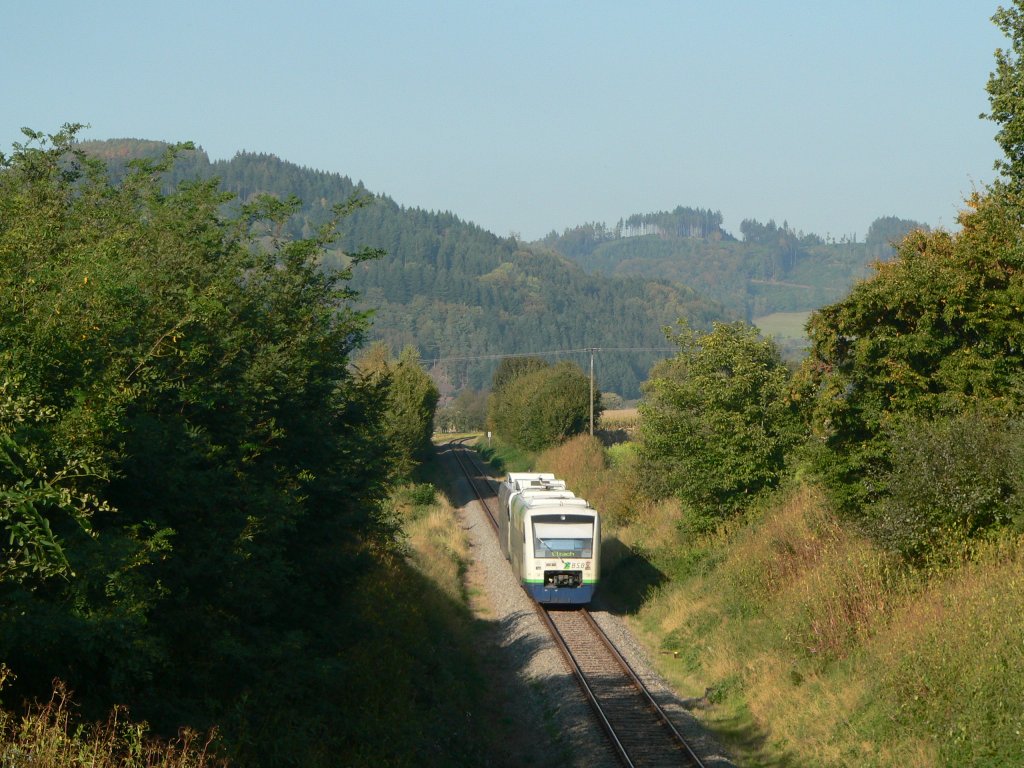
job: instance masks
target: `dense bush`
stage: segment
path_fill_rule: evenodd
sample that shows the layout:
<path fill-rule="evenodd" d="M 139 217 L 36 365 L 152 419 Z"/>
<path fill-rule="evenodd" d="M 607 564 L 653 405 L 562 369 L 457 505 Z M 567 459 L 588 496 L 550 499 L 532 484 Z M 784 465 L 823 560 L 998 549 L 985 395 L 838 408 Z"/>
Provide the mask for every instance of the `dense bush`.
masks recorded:
<path fill-rule="evenodd" d="M 892 431 L 890 439 L 890 469 L 879 478 L 881 498 L 869 514 L 869 527 L 879 540 L 913 560 L 921 560 L 948 547 L 960 545 L 977 534 L 1020 518 L 1024 507 L 1024 428 L 1018 420 L 972 411 L 957 416 L 932 419 L 908 418 Z"/>
<path fill-rule="evenodd" d="M 857 285 L 848 298 L 814 313 L 808 326 L 813 347 L 800 375 L 818 448 L 816 464 L 846 515 L 858 518 L 873 510 L 875 531 L 896 531 L 904 525 L 911 488 L 924 494 L 921 503 L 936 497 L 898 465 L 911 455 L 940 457 L 942 440 L 960 439 L 955 431 L 904 429 L 900 438 L 900 425 L 948 419 L 982 408 L 1013 417 L 1024 405 L 1020 374 L 1024 366 L 1024 256 L 1017 244 L 1020 234 L 1016 194 L 1009 192 L 971 200 L 971 208 L 961 215 L 962 232 L 913 233 L 900 244 L 897 260 L 878 267 L 875 277 Z M 891 511 L 886 511 L 890 490 L 898 494 Z M 990 492 L 981 487 L 958 499 Z M 964 507 L 964 520 L 977 511 Z M 970 482 L 970 472 L 956 482 Z"/>
<path fill-rule="evenodd" d="M 7 702 L 49 694 L 55 676 L 75 690 L 84 715 L 102 720 L 119 703 L 163 733 L 220 723 L 228 750 L 247 765 L 317 764 L 319 751 L 339 756 L 346 733 L 337 727 L 340 711 L 359 729 L 355 671 L 342 659 L 363 641 L 369 624 L 352 603 L 351 592 L 363 581 L 387 580 L 386 553 L 395 531 L 378 513 L 391 458 L 380 434 L 387 404 L 387 388 L 355 377 L 348 364 L 367 327 L 367 318 L 351 309 L 347 272 L 322 273 L 317 260 L 344 210 L 311 239 L 286 242 L 276 238 L 296 202 L 255 198 L 226 220 L 216 183 L 185 183 L 168 192 L 159 181 L 173 160 L 136 163 L 118 185 L 110 182 L 106 168 L 76 152 L 74 126 L 48 138 L 35 133 L 0 162 L 0 498 L 0 649 L 18 678 L 3 691 Z"/>
<path fill-rule="evenodd" d="M 421 366 L 415 349 L 408 347 L 402 350 L 398 359 L 392 358 L 390 349 L 386 344 L 378 342 L 356 363 L 362 377 L 384 387 L 387 392 L 382 427 L 382 437 L 393 459 L 392 465 L 394 477 L 399 480 L 408 479 L 416 465 L 430 455 L 435 412 L 439 396 L 438 388 Z"/>
<path fill-rule="evenodd" d="M 713 518 L 728 515 L 746 506 L 757 493 L 778 483 L 785 466 L 787 452 L 801 437 L 798 415 L 789 395 L 789 375 L 772 341 L 760 338 L 756 329 L 741 323 L 715 324 L 711 333 L 701 335 L 683 325 L 674 339 L 680 348 L 677 356 L 652 370 L 641 412 L 640 470 L 644 486 L 656 497 L 675 496 L 694 509 Z"/>
<path fill-rule="evenodd" d="M 600 413 L 600 395 L 595 389 L 593 407 L 590 396 L 590 380 L 577 364 L 566 362 L 550 365 L 521 365 L 522 372 L 509 375 L 506 367 L 499 366 L 489 408 L 489 418 L 495 432 L 505 440 L 523 449 L 537 451 L 561 442 L 588 429 L 592 406 L 596 419 Z"/>

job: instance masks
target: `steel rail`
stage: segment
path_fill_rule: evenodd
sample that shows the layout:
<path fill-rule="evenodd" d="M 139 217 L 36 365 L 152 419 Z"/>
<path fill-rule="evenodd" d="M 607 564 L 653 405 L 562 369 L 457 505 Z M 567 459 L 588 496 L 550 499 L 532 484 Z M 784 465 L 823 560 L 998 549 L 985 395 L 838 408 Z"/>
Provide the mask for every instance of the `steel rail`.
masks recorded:
<path fill-rule="evenodd" d="M 462 438 L 448 442 L 459 466 L 478 500 L 486 513 L 487 518 L 496 533 L 498 529 L 498 524 L 495 514 L 480 488 L 478 482 L 478 476 L 469 470 L 466 452 L 470 450 L 465 446 L 465 441 L 469 438 Z M 494 493 L 488 479 L 488 493 Z"/>
<path fill-rule="evenodd" d="M 635 672 L 588 610 L 584 608 L 582 612 L 585 620 L 613 657 L 623 671 L 630 679 L 662 724 L 667 727 L 675 740 L 681 745 L 696 768 L 705 768 L 703 762 L 693 751 L 687 741 L 674 725 L 668 715 L 655 699 L 647 687 Z"/>
<path fill-rule="evenodd" d="M 555 641 L 556 646 L 565 660 L 606 736 L 609 740 L 618 758 L 626 768 L 636 768 L 634 764 L 612 725 L 609 720 L 597 696 L 589 684 L 585 675 L 573 654 L 565 638 L 554 623 L 546 609 L 539 604 L 535 604 L 535 608 L 538 615 Z"/>

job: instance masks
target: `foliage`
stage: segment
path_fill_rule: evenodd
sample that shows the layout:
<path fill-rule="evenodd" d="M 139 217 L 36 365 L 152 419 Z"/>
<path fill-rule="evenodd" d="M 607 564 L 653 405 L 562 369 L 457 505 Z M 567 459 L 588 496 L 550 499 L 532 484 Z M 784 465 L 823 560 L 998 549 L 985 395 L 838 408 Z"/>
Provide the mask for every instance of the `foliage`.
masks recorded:
<path fill-rule="evenodd" d="M 879 481 L 880 499 L 868 514 L 868 524 L 878 540 L 907 557 L 918 562 L 951 550 L 957 560 L 962 554 L 957 548 L 981 532 L 1021 519 L 1024 508 L 1024 431 L 1019 421 L 984 412 L 968 411 L 954 416 L 923 419 L 910 417 L 900 421 L 888 439 L 891 450 L 890 468 Z"/>
<path fill-rule="evenodd" d="M 676 357 L 652 370 L 641 412 L 640 470 L 644 488 L 657 498 L 676 495 L 686 504 L 713 518 L 727 516 L 747 506 L 756 494 L 779 483 L 788 451 L 801 437 L 797 414 L 788 392 L 788 372 L 771 340 L 762 339 L 755 328 L 739 323 L 714 325 L 712 332 L 702 335 L 681 324 L 672 339 L 680 347 Z"/>
<path fill-rule="evenodd" d="M 387 391 L 382 437 L 390 449 L 397 478 L 407 479 L 416 465 L 428 457 L 432 448 L 431 440 L 436 406 L 439 398 L 437 387 L 421 366 L 415 350 L 411 347 L 404 348 L 398 359 L 393 359 L 386 344 L 378 342 L 356 363 L 361 375 Z"/>
<path fill-rule="evenodd" d="M 1000 125 L 995 138 L 1005 155 L 1004 159 L 996 161 L 995 168 L 1000 171 L 1009 186 L 1019 191 L 1024 185 L 1024 106 L 1022 102 L 1021 83 L 1024 78 L 1024 13 L 1020 0 L 1015 0 L 1009 8 L 999 7 L 991 19 L 1010 41 L 1010 48 L 995 50 L 996 70 L 990 75 L 986 88 L 989 95 L 990 113 L 981 115 Z"/>
<path fill-rule="evenodd" d="M 337 660 L 364 639 L 348 595 L 361 579 L 384 578 L 394 531 L 378 513 L 390 458 L 378 439 L 387 392 L 349 372 L 350 356 L 366 332 L 367 318 L 353 308 L 348 269 L 324 274 L 318 258 L 334 240 L 343 205 L 306 240 L 279 237 L 299 205 L 296 201 L 254 197 L 224 219 L 225 197 L 213 182 L 189 182 L 166 191 L 159 184 L 175 157 L 134 162 L 115 185 L 102 165 L 77 151 L 72 125 L 50 138 L 31 131 L 0 168 L 0 362 L 5 374 L 0 405 L 0 487 L 10 539 L 0 591 L 0 648 L 18 676 L 11 695 L 45 696 L 56 676 L 78 691 L 84 715 L 102 719 L 114 704 L 127 704 L 159 733 L 173 733 L 184 723 L 203 730 L 218 721 L 231 751 L 250 765 L 281 764 L 282 748 L 298 763 L 313 765 L 323 740 L 283 721 L 269 729 L 271 710 L 289 712 L 326 734 L 331 715 L 317 725 L 310 709 L 323 707 L 302 682 L 317 679 L 339 692 L 351 691 L 352 670 Z M 332 699 L 340 712 L 357 706 L 345 693 Z M 352 264 L 372 254 L 352 250 Z"/>
<path fill-rule="evenodd" d="M 592 404 L 590 393 L 590 380 L 575 363 L 564 362 L 553 365 L 542 364 L 542 367 L 518 365 L 524 372 L 512 378 L 503 379 L 492 393 L 489 409 L 489 419 L 496 433 L 512 444 L 528 451 L 537 451 L 558 443 L 589 428 L 591 408 L 598 418 L 600 411 L 600 393 L 595 390 Z M 499 367 L 498 373 L 502 374 L 507 368 Z"/>
<path fill-rule="evenodd" d="M 3 561 L 0 565 L 0 582 L 17 582 L 29 577 L 36 578 L 70 574 L 70 563 L 51 522 L 72 523 L 87 535 L 91 532 L 90 519 L 95 511 L 109 511 L 109 506 L 91 493 L 76 488 L 75 481 L 90 474 L 89 458 L 67 458 L 59 468 L 51 468 L 50 463 L 63 461 L 60 457 L 46 457 L 19 435 L 42 431 L 57 418 L 55 408 L 42 406 L 35 398 L 23 393 L 17 382 L 9 379 L 0 384 L 0 520 L 5 532 L 2 541 Z"/>
<path fill-rule="evenodd" d="M 519 356 L 515 357 L 504 357 L 498 364 L 491 381 L 491 395 L 499 395 L 509 386 L 513 384 L 520 377 L 536 371 L 545 369 L 550 365 L 541 358 L 534 356 Z"/>
<path fill-rule="evenodd" d="M 811 426 L 821 448 L 817 463 L 847 514 L 859 515 L 884 492 L 877 479 L 888 471 L 893 451 L 889 441 L 899 418 L 914 417 L 924 419 L 970 412 L 979 404 L 1011 415 L 1020 408 L 1022 390 L 1019 372 L 1024 362 L 1024 260 L 1015 201 L 1010 194 L 973 198 L 961 218 L 960 234 L 913 232 L 901 243 L 897 260 L 877 267 L 875 278 L 858 284 L 845 300 L 814 313 L 808 325 L 812 349 L 800 376 L 803 393 L 812 401 Z"/>

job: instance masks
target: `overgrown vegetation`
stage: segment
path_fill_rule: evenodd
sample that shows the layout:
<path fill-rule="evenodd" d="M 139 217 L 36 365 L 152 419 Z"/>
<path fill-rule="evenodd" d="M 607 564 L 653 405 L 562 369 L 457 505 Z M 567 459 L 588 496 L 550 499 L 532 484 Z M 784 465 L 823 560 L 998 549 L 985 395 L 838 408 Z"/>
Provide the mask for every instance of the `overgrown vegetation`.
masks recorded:
<path fill-rule="evenodd" d="M 74 717 L 72 697 L 61 682 L 55 685 L 51 698 L 44 704 L 33 705 L 19 715 L 0 709 L 0 764 L 7 766 L 33 765 L 42 768 L 67 768 L 71 766 L 89 766 L 93 768 L 211 768 L 225 765 L 224 761 L 210 754 L 211 738 L 201 739 L 193 732 L 185 730 L 176 738 L 168 741 L 152 737 L 145 724 L 133 722 L 123 708 L 116 708 L 105 723 L 82 724 Z M 0 667 L 0 687 L 10 676 L 10 671 Z"/>
<path fill-rule="evenodd" d="M 393 481 L 409 475 L 429 433 L 437 391 L 409 355 L 363 375 L 349 365 L 367 330 L 367 316 L 354 308 L 349 270 L 326 272 L 319 266 L 342 218 L 361 202 L 338 206 L 322 227 L 297 240 L 281 236 L 299 203 L 261 196 L 231 208 L 215 182 L 184 182 L 168 191 L 161 182 L 176 161 L 173 147 L 162 160 L 134 162 L 116 179 L 75 145 L 76 125 L 49 137 L 31 131 L 0 167 L 0 521 L 3 530 L 0 575 L 0 660 L 14 672 L 0 694 L 7 711 L 51 697 L 54 678 L 73 692 L 78 721 L 69 721 L 63 697 L 30 721 L 40 736 L 9 730 L 5 750 L 31 750 L 33 761 L 74 752 L 124 764 L 193 765 L 205 760 L 207 735 L 169 749 L 151 741 L 180 733 L 217 734 L 208 754 L 246 766 L 480 764 L 483 749 L 463 714 L 475 708 L 469 686 L 439 657 L 471 648 L 448 631 L 457 603 L 404 559 L 399 532 L 403 519 L 387 501 Z M 351 250 L 350 264 L 379 255 L 373 250 Z M 117 722 L 91 735 L 90 722 L 106 722 L 114 710 Z"/>

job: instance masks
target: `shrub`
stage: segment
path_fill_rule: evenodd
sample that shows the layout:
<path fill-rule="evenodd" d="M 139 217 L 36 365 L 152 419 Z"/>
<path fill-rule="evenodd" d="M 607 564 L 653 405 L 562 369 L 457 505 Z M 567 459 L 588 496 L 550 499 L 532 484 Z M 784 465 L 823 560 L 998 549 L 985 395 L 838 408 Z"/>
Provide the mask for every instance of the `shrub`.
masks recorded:
<path fill-rule="evenodd" d="M 213 755 L 210 738 L 202 739 L 195 732 L 184 730 L 177 739 L 166 741 L 153 737 L 145 723 L 135 723 L 128 719 L 124 708 L 115 709 L 105 724 L 83 724 L 74 722 L 73 712 L 75 706 L 65 686 L 56 682 L 50 700 L 45 704 L 31 707 L 25 714 L 18 716 L 0 710 L 0 765 L 7 766 L 31 765 L 37 768 L 63 768 L 67 766 L 88 766 L 94 768 L 202 768 L 227 765 L 226 761 Z M 0 666 L 0 682 L 10 675 L 6 669 Z"/>
<path fill-rule="evenodd" d="M 891 468 L 878 479 L 883 499 L 874 505 L 869 521 L 872 531 L 883 544 L 918 562 L 929 560 L 985 531 L 1019 518 L 1024 504 L 1024 429 L 1018 420 L 972 411 L 959 415 L 932 419 L 906 418 L 890 435 Z"/>
<path fill-rule="evenodd" d="M 575 363 L 566 362 L 529 371 L 507 382 L 492 395 L 490 418 L 495 430 L 506 440 L 526 450 L 537 451 L 559 443 L 572 436 L 583 432 L 588 429 L 591 409 L 589 379 Z M 595 401 L 600 396 L 595 391 Z"/>
<path fill-rule="evenodd" d="M 783 472 L 787 451 L 798 441 L 800 428 L 789 392 L 789 374 L 772 341 L 760 338 L 756 329 L 741 323 L 715 324 L 712 332 L 701 336 L 684 326 L 674 338 L 680 349 L 676 358 L 656 368 L 645 388 L 647 398 L 641 406 L 641 475 L 645 488 L 657 497 L 677 496 L 683 503 L 722 518 L 747 507 L 760 491 L 776 486 Z"/>

